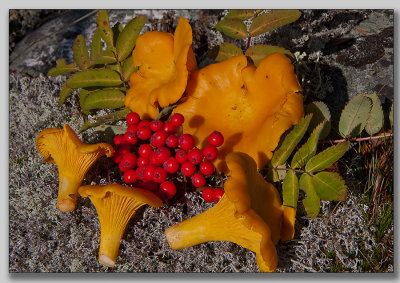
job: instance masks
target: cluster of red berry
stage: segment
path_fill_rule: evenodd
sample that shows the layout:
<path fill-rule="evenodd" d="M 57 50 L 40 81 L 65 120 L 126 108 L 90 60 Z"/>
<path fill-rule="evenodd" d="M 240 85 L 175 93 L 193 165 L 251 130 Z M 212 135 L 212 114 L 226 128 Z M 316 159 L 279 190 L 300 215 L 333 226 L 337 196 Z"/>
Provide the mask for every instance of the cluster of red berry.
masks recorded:
<path fill-rule="evenodd" d="M 169 121 L 154 120 L 150 121 L 146 120 L 141 120 L 139 115 L 133 111 L 127 115 L 126 119 L 128 126 L 125 135 L 117 135 L 114 139 L 114 144 L 116 148 L 116 152 L 113 157 L 113 161 L 118 164 L 120 171 L 124 173 L 124 180 L 126 184 L 134 184 L 139 187 L 151 190 L 163 199 L 169 199 L 175 196 L 177 189 L 173 179 L 180 175 L 190 179 L 193 186 L 199 188 L 204 187 L 207 182 L 206 177 L 214 174 L 215 168 L 212 162 L 218 157 L 218 147 L 223 144 L 224 138 L 220 132 L 215 131 L 208 136 L 208 143 L 202 151 L 194 146 L 195 141 L 192 135 L 188 134 L 179 134 L 181 126 L 184 121 L 183 115 L 176 113 L 172 115 Z M 216 201 L 217 202 L 224 192 L 221 188 L 220 197 L 208 197 L 203 195 L 204 200 L 208 202 Z"/>

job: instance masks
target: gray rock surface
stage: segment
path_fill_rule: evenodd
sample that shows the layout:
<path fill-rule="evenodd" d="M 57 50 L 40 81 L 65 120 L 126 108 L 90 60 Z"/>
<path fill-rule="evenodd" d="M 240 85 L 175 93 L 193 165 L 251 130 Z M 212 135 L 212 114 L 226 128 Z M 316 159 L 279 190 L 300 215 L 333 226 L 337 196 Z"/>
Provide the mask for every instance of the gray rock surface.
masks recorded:
<path fill-rule="evenodd" d="M 72 25 L 72 23 L 91 11 L 72 10 L 44 24 L 17 44 L 10 57 L 9 96 L 10 127 L 9 154 L 9 271 L 13 273 L 24 272 L 236 272 L 258 272 L 253 253 L 235 244 L 227 242 L 211 242 L 179 251 L 173 251 L 166 241 L 164 234 L 165 228 L 208 209 L 212 204 L 205 204 L 196 193 L 186 195 L 192 205 L 185 204 L 159 209 L 144 208 L 130 223 L 122 240 L 116 268 L 107 268 L 98 264 L 99 225 L 95 208 L 88 199 L 78 198 L 77 210 L 67 213 L 61 213 L 55 208 L 58 185 L 58 173 L 55 165 L 43 163 L 35 147 L 35 138 L 42 129 L 54 127 L 60 128 L 66 122 L 77 132 L 83 123 L 76 100 L 70 98 L 62 107 L 58 106 L 58 95 L 66 76 L 52 78 L 45 75 L 55 64 L 55 60 L 62 57 L 72 61 L 71 45 L 76 36 L 80 33 L 90 39 L 95 29 L 94 14 Z M 303 10 L 303 15 L 297 22 L 266 35 L 253 38 L 252 43 L 263 43 L 279 45 L 295 52 L 306 53 L 305 59 L 311 70 L 304 73 L 304 88 L 310 98 L 317 98 L 327 102 L 330 109 L 338 112 L 349 98 L 361 92 L 379 92 L 383 105 L 388 105 L 394 96 L 393 75 L 393 11 L 383 10 Z M 365 228 L 366 224 L 361 216 L 364 209 L 357 200 L 358 194 L 350 189 L 348 200 L 340 203 L 323 202 L 320 216 L 316 219 L 308 219 L 302 211 L 298 210 L 295 241 L 277 246 L 279 257 L 278 272 L 295 272 L 332 271 L 332 259 L 329 255 L 329 251 L 335 251 L 336 257 L 346 267 L 346 271 L 360 271 L 362 259 L 359 240 L 363 239 L 364 250 L 373 249 L 376 245 L 371 231 Z M 207 52 L 211 47 L 232 40 L 211 29 L 226 12 L 217 10 L 176 10 L 173 17 L 163 10 L 110 10 L 110 23 L 119 21 L 124 24 L 135 15 L 145 13 L 149 18 L 145 29 L 159 28 L 162 22 L 172 18 L 174 27 L 180 16 L 189 17 L 193 30 L 193 45 L 199 64 L 208 65 Z M 111 173 L 117 169 L 104 157 L 88 172 L 83 184 L 105 184 L 120 180 L 120 175 Z M 103 141 L 101 135 L 89 131 L 79 136 L 86 142 L 91 143 Z M 235 42 L 243 47 L 246 41 Z M 319 74 L 321 84 L 316 79 Z"/>

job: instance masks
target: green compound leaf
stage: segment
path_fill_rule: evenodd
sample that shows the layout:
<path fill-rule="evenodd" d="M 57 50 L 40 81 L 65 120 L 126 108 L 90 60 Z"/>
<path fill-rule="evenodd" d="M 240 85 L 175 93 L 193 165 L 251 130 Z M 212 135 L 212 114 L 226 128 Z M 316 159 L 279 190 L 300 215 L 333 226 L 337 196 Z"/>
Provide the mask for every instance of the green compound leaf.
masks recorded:
<path fill-rule="evenodd" d="M 72 89 L 67 86 L 67 84 L 64 84 L 60 92 L 59 100 L 59 104 L 60 106 L 63 105 L 67 97 L 71 94 L 72 90 Z"/>
<path fill-rule="evenodd" d="M 329 109 L 326 104 L 320 101 L 315 101 L 310 103 L 306 106 L 305 113 L 307 114 L 311 113 L 313 114 L 313 118 L 311 120 L 309 129 L 310 133 L 312 128 L 313 129 L 319 124 L 323 121 L 326 120 L 326 122 L 321 131 L 320 138 L 321 139 L 323 139 L 328 136 L 331 130 L 331 115 Z"/>
<path fill-rule="evenodd" d="M 257 36 L 275 29 L 282 26 L 293 22 L 297 20 L 301 16 L 301 12 L 297 10 L 271 10 L 271 11 L 258 15 L 253 21 L 250 27 L 249 34 L 251 36 Z"/>
<path fill-rule="evenodd" d="M 232 43 L 223 43 L 223 44 L 216 46 L 213 47 L 210 51 L 208 55 L 209 57 L 210 58 L 216 61 L 223 61 L 228 59 L 234 56 L 241 55 L 243 54 L 242 50 Z"/>
<path fill-rule="evenodd" d="M 347 193 L 347 187 L 345 183 L 339 173 L 333 172 L 320 172 L 312 177 L 312 182 L 317 193 L 320 199 L 328 201 L 337 200 L 345 200 Z"/>
<path fill-rule="evenodd" d="M 299 183 L 298 178 L 293 170 L 289 170 L 286 175 L 283 181 L 282 189 L 283 199 L 283 205 L 288 206 L 295 208 L 297 207 L 297 203 L 299 192 Z"/>
<path fill-rule="evenodd" d="M 113 109 L 120 108 L 124 106 L 125 94 L 121 91 L 117 89 L 103 89 L 99 90 L 96 90 L 89 93 L 86 97 L 84 101 L 84 109 L 90 110 L 97 109 L 105 109 L 103 108 Z"/>
<path fill-rule="evenodd" d="M 126 115 L 130 113 L 132 111 L 128 108 L 123 108 L 123 109 L 113 112 L 107 115 L 103 116 L 99 118 L 94 122 L 89 122 L 85 123 L 79 131 L 79 133 L 81 133 L 86 130 L 93 127 L 108 123 L 114 123 L 120 120 L 126 119 Z"/>
<path fill-rule="evenodd" d="M 109 25 L 109 20 L 108 15 L 106 10 L 99 10 L 96 19 L 97 29 L 98 29 L 101 36 L 101 37 L 104 41 L 109 47 L 114 46 L 113 33 L 113 32 Z"/>
<path fill-rule="evenodd" d="M 384 121 L 384 116 L 380 100 L 376 93 L 372 94 L 366 94 L 366 96 L 370 98 L 372 102 L 372 107 L 366 124 L 365 127 L 366 132 L 371 136 L 377 133 L 382 129 Z"/>
<path fill-rule="evenodd" d="M 116 50 L 118 55 L 119 61 L 123 61 L 131 54 L 135 44 L 137 38 L 146 21 L 146 16 L 140 15 L 128 22 L 128 23 L 123 29 L 121 33 L 120 33 L 116 42 Z"/>
<path fill-rule="evenodd" d="M 117 62 L 116 58 L 114 54 L 110 49 L 106 49 L 106 50 L 100 52 L 99 56 L 97 57 L 95 61 L 94 60 L 95 65 L 100 64 L 112 64 Z"/>
<path fill-rule="evenodd" d="M 366 124 L 371 111 L 372 103 L 371 99 L 364 95 L 360 94 L 352 98 L 346 105 L 341 114 L 339 122 L 339 132 L 342 137 L 347 138 L 353 138 L 360 135 Z"/>
<path fill-rule="evenodd" d="M 314 178 L 310 176 L 306 173 L 303 173 L 300 178 L 299 186 L 306 194 L 306 198 L 303 199 L 303 204 L 305 209 L 307 213 L 311 218 L 315 218 L 318 214 L 320 209 L 320 198 L 316 192 L 314 184 L 312 178 Z"/>
<path fill-rule="evenodd" d="M 80 88 L 96 86 L 101 86 L 108 87 L 117 86 L 123 84 L 118 73 L 114 71 L 107 69 L 91 69 L 74 74 L 67 80 L 66 84 L 71 88 Z"/>
<path fill-rule="evenodd" d="M 296 168 L 303 167 L 311 157 L 315 155 L 317 147 L 317 145 L 320 135 L 322 129 L 325 123 L 325 121 L 321 123 L 320 123 L 314 130 L 305 144 L 303 144 L 293 157 L 291 164 L 291 168 Z"/>
<path fill-rule="evenodd" d="M 294 57 L 293 54 L 289 51 L 285 49 L 278 46 L 268 45 L 253 45 L 247 49 L 245 55 L 250 57 L 253 61 L 256 67 L 257 66 L 258 66 L 261 60 L 265 58 L 267 56 L 273 53 L 278 52 L 288 55 L 291 57 Z"/>
<path fill-rule="evenodd" d="M 394 118 L 393 113 L 394 104 L 392 101 L 392 103 L 389 114 L 389 118 L 391 126 L 393 127 L 394 123 L 392 122 L 394 121 L 393 118 L 394 120 L 393 116 Z"/>
<path fill-rule="evenodd" d="M 122 76 L 125 82 L 129 80 L 131 75 L 139 69 L 135 66 L 134 65 L 132 56 L 127 57 L 122 63 Z"/>
<path fill-rule="evenodd" d="M 299 123 L 296 125 L 294 127 L 285 138 L 282 143 L 280 147 L 275 151 L 273 156 L 271 160 L 272 167 L 276 167 L 284 164 L 293 151 L 294 149 L 303 137 L 309 125 L 310 121 L 312 117 L 312 114 L 309 114 L 301 119 Z"/>
<path fill-rule="evenodd" d="M 247 37 L 247 31 L 246 26 L 242 21 L 238 19 L 228 18 L 224 18 L 224 19 L 217 23 L 214 28 L 219 31 L 222 32 L 228 36 L 237 39 L 242 39 Z"/>
<path fill-rule="evenodd" d="M 350 141 L 344 141 L 328 148 L 314 156 L 308 161 L 305 167 L 305 170 L 310 173 L 318 172 L 327 168 L 343 156 L 350 146 Z"/>
<path fill-rule="evenodd" d="M 48 74 L 46 75 L 51 76 L 57 76 L 65 74 L 68 74 L 75 71 L 78 71 L 78 69 L 75 64 L 72 63 L 67 65 L 65 59 L 63 58 L 56 60 L 56 62 L 57 66 L 49 70 Z"/>
<path fill-rule="evenodd" d="M 89 56 L 84 36 L 81 34 L 76 37 L 76 38 L 72 46 L 74 60 L 79 68 L 82 70 L 86 70 L 89 67 L 90 63 Z"/>
<path fill-rule="evenodd" d="M 245 20 L 249 19 L 254 16 L 254 10 L 250 9 L 238 9 L 236 10 L 229 10 L 229 11 L 225 18 L 230 18 L 234 19 Z"/>

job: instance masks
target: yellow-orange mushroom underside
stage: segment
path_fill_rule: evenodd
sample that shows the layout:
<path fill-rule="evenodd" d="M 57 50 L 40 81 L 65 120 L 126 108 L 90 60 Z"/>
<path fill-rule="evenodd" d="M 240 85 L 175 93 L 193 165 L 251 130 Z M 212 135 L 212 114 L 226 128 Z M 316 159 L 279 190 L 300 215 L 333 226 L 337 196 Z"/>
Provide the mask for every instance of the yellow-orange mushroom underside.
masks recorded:
<path fill-rule="evenodd" d="M 36 140 L 36 148 L 43 157 L 43 161 L 49 163 L 56 163 L 58 168 L 59 176 L 59 185 L 57 206 L 60 211 L 65 212 L 75 209 L 78 189 L 83 179 L 91 167 L 101 156 L 106 155 L 111 158 L 115 151 L 112 146 L 106 143 L 90 144 L 83 143 L 69 125 L 65 124 L 63 129 L 58 129 L 52 128 L 41 131 Z"/>
<path fill-rule="evenodd" d="M 104 186 L 92 186 L 94 185 L 83 186 L 79 188 L 79 194 L 84 197 L 89 197 L 95 207 L 98 214 L 101 230 L 99 256 L 99 262 L 104 265 L 109 267 L 113 267 L 117 258 L 121 239 L 125 230 L 126 226 L 128 222 L 140 207 L 147 204 L 154 207 L 162 207 L 162 200 L 148 190 L 132 187 L 128 187 L 117 184 L 111 184 Z"/>
<path fill-rule="evenodd" d="M 142 119 L 154 118 L 159 114 L 158 106 L 165 107 L 178 101 L 184 93 L 186 86 L 188 77 L 190 73 L 197 69 L 197 63 L 191 46 L 192 42 L 192 30 L 187 18 L 180 18 L 174 36 L 165 32 L 153 31 L 147 32 L 137 38 L 136 42 L 136 46 L 132 54 L 134 65 L 138 67 L 138 71 L 132 74 L 130 78 L 131 88 L 128 90 L 125 101 L 125 105 L 133 111 L 138 113 Z"/>
<path fill-rule="evenodd" d="M 279 194 L 273 185 L 265 181 L 262 176 L 258 173 L 256 163 L 249 155 L 239 152 L 232 152 L 225 157 L 229 169 L 228 178 L 224 185 L 225 194 L 215 206 L 203 213 L 170 227 L 166 231 L 166 238 L 173 249 L 180 249 L 210 241 L 230 241 L 238 244 L 256 253 L 256 259 L 260 270 L 264 272 L 274 272 L 278 262 L 275 245 L 280 239 L 283 234 L 286 238 L 291 232 L 291 225 L 285 225 L 284 217 L 284 208 L 281 204 Z"/>
<path fill-rule="evenodd" d="M 226 172 L 227 168 L 224 159 L 229 152 L 238 151 L 247 153 L 254 158 L 260 169 L 272 158 L 272 152 L 276 147 L 282 134 L 294 124 L 298 123 L 303 115 L 303 96 L 297 92 L 301 89 L 296 77 L 291 61 L 281 53 L 274 53 L 263 59 L 257 68 L 248 62 L 245 55 L 232 57 L 225 61 L 210 65 L 193 73 L 189 79 L 186 91 L 187 95 L 187 100 L 174 109 L 174 113 L 182 113 L 186 119 L 183 125 L 183 132 L 195 135 L 197 146 L 204 146 L 208 135 L 215 130 L 220 132 L 225 136 L 225 141 L 219 152 L 219 158 L 216 165 L 220 171 Z"/>

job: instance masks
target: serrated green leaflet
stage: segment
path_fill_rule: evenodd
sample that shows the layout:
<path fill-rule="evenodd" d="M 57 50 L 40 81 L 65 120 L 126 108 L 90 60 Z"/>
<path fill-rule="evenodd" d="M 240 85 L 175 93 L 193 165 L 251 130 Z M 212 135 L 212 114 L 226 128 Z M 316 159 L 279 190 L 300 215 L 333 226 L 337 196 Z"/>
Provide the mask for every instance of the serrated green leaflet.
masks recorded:
<path fill-rule="evenodd" d="M 291 164 L 291 168 L 296 168 L 303 167 L 311 157 L 315 155 L 320 134 L 325 122 L 326 121 L 324 121 L 317 126 L 312 133 L 305 144 L 303 144 L 293 157 Z"/>
<path fill-rule="evenodd" d="M 229 36 L 236 39 L 242 39 L 247 37 L 247 31 L 246 26 L 241 20 L 237 19 L 228 18 L 224 18 L 224 19 L 217 23 L 214 28 L 219 31 L 222 32 L 228 36 Z"/>
<path fill-rule="evenodd" d="M 249 34 L 251 36 L 257 36 L 267 32 L 275 29 L 279 27 L 293 22 L 297 20 L 301 16 L 301 12 L 297 10 L 271 10 L 271 11 L 261 14 L 255 17 L 250 27 Z"/>
<path fill-rule="evenodd" d="M 344 141 L 328 148 L 314 156 L 308 161 L 305 167 L 305 170 L 310 173 L 312 173 L 320 171 L 325 169 L 331 165 L 344 155 L 344 154 L 348 149 L 350 145 L 350 141 Z"/>
<path fill-rule="evenodd" d="M 342 137 L 347 138 L 353 138 L 360 135 L 366 124 L 371 110 L 372 104 L 371 99 L 366 96 L 362 94 L 354 97 L 347 103 L 342 112 L 339 122 L 339 132 Z"/>
<path fill-rule="evenodd" d="M 209 57 L 210 58 L 216 61 L 223 61 L 230 58 L 231 57 L 243 54 L 242 50 L 232 43 L 223 43 L 223 44 L 216 46 L 213 47 L 210 51 L 208 55 Z"/>
<path fill-rule="evenodd" d="M 96 19 L 96 24 L 102 39 L 104 40 L 109 47 L 114 46 L 113 33 L 112 29 L 110 28 L 109 23 L 108 15 L 106 10 L 99 10 Z"/>
<path fill-rule="evenodd" d="M 384 120 L 384 117 L 381 105 L 381 102 L 379 98 L 376 93 L 372 94 L 366 94 L 366 96 L 370 98 L 372 102 L 372 105 L 369 117 L 365 127 L 366 132 L 371 136 L 377 133 L 382 129 Z"/>
<path fill-rule="evenodd" d="M 347 187 L 343 179 L 338 173 L 334 172 L 320 172 L 312 177 L 312 182 L 317 193 L 320 199 L 328 201 L 337 200 L 345 200 L 347 192 Z"/>
<path fill-rule="evenodd" d="M 71 88 L 81 88 L 95 86 L 103 86 L 108 87 L 121 85 L 122 82 L 118 73 L 114 71 L 107 69 L 88 69 L 88 70 L 73 74 L 67 81 L 66 84 Z"/>
<path fill-rule="evenodd" d="M 131 20 L 123 29 L 121 33 L 120 33 L 116 42 L 116 48 L 119 60 L 120 61 L 124 60 L 131 54 L 135 44 L 137 38 L 146 21 L 146 16 L 140 15 Z"/>
<path fill-rule="evenodd" d="M 94 65 L 99 64 L 111 64 L 116 63 L 116 58 L 114 54 L 110 49 L 105 49 L 107 50 L 102 50 L 99 54 L 97 58 L 95 59 L 94 64 Z"/>
<path fill-rule="evenodd" d="M 138 69 L 139 68 L 135 67 L 133 61 L 132 56 L 127 57 L 122 63 L 122 73 L 123 79 L 125 82 L 129 80 L 132 73 L 136 72 Z"/>
<path fill-rule="evenodd" d="M 230 10 L 226 16 L 225 18 L 230 18 L 242 20 L 246 20 L 251 18 L 254 14 L 254 10 L 248 9 L 238 9 L 236 10 Z"/>
<path fill-rule="evenodd" d="M 326 104 L 320 101 L 314 101 L 306 105 L 305 113 L 308 114 L 312 113 L 313 115 L 313 119 L 312 117 L 310 124 L 309 131 L 310 133 L 312 128 L 313 129 L 319 124 L 323 121 L 326 120 L 326 122 L 321 131 L 320 138 L 321 139 L 323 139 L 328 136 L 331 130 L 331 117 L 329 109 Z"/>
<path fill-rule="evenodd" d="M 99 57 L 102 51 L 102 47 L 101 36 L 99 29 L 98 31 L 97 29 L 92 37 L 90 45 L 90 63 L 91 65 L 95 65 L 96 61 Z"/>
<path fill-rule="evenodd" d="M 75 64 L 72 63 L 67 65 L 64 58 L 56 60 L 56 62 L 57 66 L 49 70 L 48 75 L 49 76 L 56 76 L 70 73 L 76 71 L 78 71 L 78 69 Z"/>
<path fill-rule="evenodd" d="M 318 214 L 320 209 L 320 199 L 317 193 L 316 192 L 312 181 L 312 177 L 305 173 L 303 173 L 300 178 L 299 186 L 306 193 L 306 197 L 303 200 L 303 204 L 306 211 L 308 215 L 309 216 L 313 218 L 317 217 Z"/>
<path fill-rule="evenodd" d="M 79 94 L 79 103 L 83 113 L 86 115 L 89 113 L 89 110 L 85 108 L 85 103 L 84 103 L 86 98 L 91 91 L 85 89 L 81 89 L 80 93 Z"/>
<path fill-rule="evenodd" d="M 302 118 L 298 124 L 294 126 L 294 127 L 284 139 L 280 147 L 275 151 L 272 159 L 271 160 L 271 165 L 274 167 L 284 164 L 288 158 L 302 138 L 307 130 L 309 124 L 312 117 L 312 114 L 306 116 Z"/>
<path fill-rule="evenodd" d="M 299 183 L 298 178 L 293 170 L 289 170 L 286 175 L 283 181 L 282 189 L 283 199 L 283 205 L 288 206 L 295 208 L 297 207 L 297 203 L 299 192 Z"/>
<path fill-rule="evenodd" d="M 121 23 L 117 22 L 117 24 L 116 22 L 112 28 L 114 41 L 114 46 L 116 45 L 117 39 L 122 31 L 123 29 L 123 27 Z"/>
<path fill-rule="evenodd" d="M 125 97 L 124 93 L 117 89 L 103 89 L 97 90 L 89 93 L 86 97 L 84 101 L 84 108 L 89 110 L 106 108 L 113 109 L 119 108 L 124 106 Z"/>
<path fill-rule="evenodd" d="M 247 49 L 245 55 L 250 57 L 253 61 L 256 67 L 257 66 L 258 66 L 262 59 L 271 54 L 277 52 L 279 52 L 290 56 L 293 57 L 293 54 L 289 51 L 285 49 L 278 46 L 268 45 L 253 45 Z"/>
<path fill-rule="evenodd" d="M 105 125 L 101 125 L 93 128 L 95 131 L 99 131 L 110 132 L 114 135 L 122 135 L 126 133 L 127 127 L 121 126 Z"/>
<path fill-rule="evenodd" d="M 72 90 L 73 89 L 69 88 L 66 84 L 64 84 L 61 90 L 59 96 L 60 94 L 59 99 L 59 105 L 62 106 L 60 105 L 64 104 L 66 98 L 71 94 Z"/>
<path fill-rule="evenodd" d="M 81 34 L 76 37 L 76 38 L 72 46 L 74 60 L 79 68 L 82 70 L 86 70 L 89 66 L 90 62 L 89 60 L 89 56 L 84 36 Z"/>
<path fill-rule="evenodd" d="M 79 133 L 80 133 L 90 128 L 98 126 L 102 124 L 109 123 L 113 123 L 126 118 L 126 115 L 130 113 L 132 111 L 128 108 L 123 108 L 123 109 L 116 111 L 104 116 L 99 118 L 94 122 L 89 122 L 85 123 L 79 131 Z"/>

